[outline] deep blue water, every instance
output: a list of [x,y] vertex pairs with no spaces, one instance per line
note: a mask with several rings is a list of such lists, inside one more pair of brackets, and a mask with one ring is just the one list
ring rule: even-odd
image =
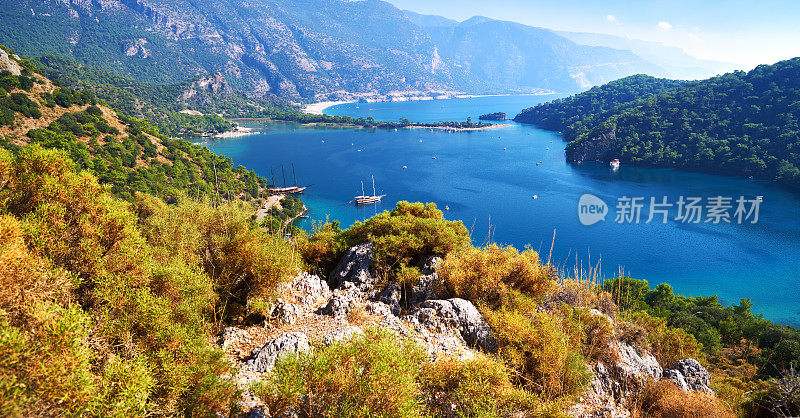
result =
[[[754,300],[756,311],[782,323],[800,324],[800,196],[763,182],[662,169],[635,168],[623,165],[617,172],[600,163],[566,164],[560,135],[511,122],[510,127],[478,132],[446,132],[417,129],[385,130],[303,127],[292,124],[251,125],[265,131],[261,134],[209,142],[204,145],[267,177],[272,167],[280,184],[280,164],[285,165],[289,180],[293,162],[299,183],[314,184],[303,197],[312,217],[301,225],[309,228],[311,221],[338,220],[345,226],[391,208],[400,200],[435,202],[440,208],[449,207],[444,216],[461,220],[471,230],[476,244],[490,241],[522,247],[529,245],[546,259],[555,229],[554,262],[566,270],[600,263],[603,277],[613,277],[621,268],[628,276],[648,280],[652,287],[664,281],[672,285],[677,293],[692,295],[719,295],[722,303],[733,303],[746,296]],[[511,96],[396,103],[348,104],[329,108],[325,113],[356,116],[372,116],[377,120],[398,120],[401,116],[417,121],[460,120],[495,111],[505,111],[512,117],[522,109],[555,96]],[[674,208],[666,225],[657,221],[646,225],[650,196],[676,203],[679,196],[716,197],[763,196],[757,224],[686,224],[672,220],[676,214]],[[604,221],[587,227],[578,221],[578,199],[586,192],[605,200],[611,212]],[[646,198],[640,224],[615,223],[615,205],[621,196]],[[369,192],[372,174],[379,193],[387,195],[381,204],[369,207],[357,207],[347,203],[360,192],[363,179]]]

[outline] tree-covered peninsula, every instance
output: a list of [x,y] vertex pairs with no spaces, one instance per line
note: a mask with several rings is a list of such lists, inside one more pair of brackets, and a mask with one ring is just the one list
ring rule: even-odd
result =
[[684,82],[635,76],[622,79],[574,96],[526,109],[514,119],[519,122],[535,124],[545,129],[561,131],[568,142],[566,157],[572,161],[584,161],[620,159],[625,164],[659,167],[671,167],[689,170],[750,177],[777,182],[793,189],[800,188],[800,73],[800,57],[770,65],[761,65],[747,73],[739,71],[700,81]]

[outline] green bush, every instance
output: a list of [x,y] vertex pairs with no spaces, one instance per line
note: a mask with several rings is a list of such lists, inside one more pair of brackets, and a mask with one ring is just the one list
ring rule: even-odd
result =
[[387,417],[418,417],[424,415],[424,407],[420,394],[418,371],[425,359],[423,352],[409,340],[400,339],[388,331],[368,328],[363,336],[355,337],[352,341],[333,344],[327,347],[317,347],[312,352],[284,359],[277,364],[269,379],[256,388],[255,393],[263,400],[272,413],[281,413],[292,407],[301,416],[350,417],[382,416]]
[[568,319],[562,318],[546,313],[526,313],[514,310],[503,309],[498,311],[485,310],[484,316],[494,332],[498,342],[498,355],[514,372],[514,383],[549,400],[576,394],[589,383],[590,372],[585,365],[581,351],[581,334],[568,332],[574,329]]
[[162,415],[227,413],[236,390],[222,376],[231,370],[219,351],[209,344],[216,295],[214,282],[202,270],[149,244],[142,236],[135,216],[124,203],[115,200],[89,174],[74,174],[72,161],[64,154],[31,146],[22,148],[14,158],[0,150],[0,258],[0,355],[0,411],[8,414],[31,415]]
[[422,391],[428,411],[434,416],[445,417],[453,416],[460,417],[496,417],[507,416],[519,413],[540,416],[553,414],[552,406],[544,404],[533,394],[514,386],[510,379],[511,371],[501,362],[486,356],[477,357],[463,360],[445,358],[424,365],[420,374],[422,385]]
[[518,292],[526,296],[540,301],[548,291],[556,285],[550,278],[550,271],[548,267],[541,264],[537,252],[530,250],[519,252],[513,247],[500,247],[496,245],[491,245],[481,249],[470,246],[466,246],[450,253],[444,260],[438,272],[443,279],[448,294],[453,297],[465,298],[477,304],[495,309],[508,305]]
[[451,221],[445,220],[441,211],[437,209],[435,204],[411,203],[402,201],[391,211],[385,211],[363,222],[357,222],[350,228],[344,231],[339,231],[338,226],[323,226],[299,245],[305,259],[314,267],[325,270],[332,268],[350,247],[365,242],[374,242],[374,256],[379,270],[389,277],[404,266],[411,266],[421,263],[427,257],[433,255],[445,255],[451,251],[469,244],[470,240],[468,231],[460,221]]

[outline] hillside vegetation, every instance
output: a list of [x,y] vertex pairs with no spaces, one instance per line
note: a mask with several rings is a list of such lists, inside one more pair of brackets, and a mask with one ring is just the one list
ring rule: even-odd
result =
[[[239,199],[250,201],[260,198],[268,181],[241,166],[234,166],[230,159],[218,156],[204,148],[179,139],[168,138],[147,122],[131,117],[111,109],[91,92],[59,87],[37,72],[37,68],[25,60],[18,60],[10,49],[3,47],[0,53],[9,60],[9,67],[0,73],[0,146],[15,152],[21,145],[38,144],[43,147],[65,150],[71,158],[76,168],[93,173],[101,183],[109,185],[114,194],[130,201],[136,192],[146,192],[173,202],[181,192],[196,198],[214,196],[229,200]],[[13,74],[11,68],[20,74]]]
[[232,88],[221,74],[200,77],[174,84],[150,84],[127,78],[101,68],[84,65],[72,59],[54,55],[44,55],[32,60],[45,76],[63,86],[78,90],[90,91],[116,109],[124,114],[147,120],[162,133],[172,136],[196,136],[205,132],[224,132],[232,129],[232,124],[224,118],[254,118],[273,117],[287,112],[300,113],[297,109],[285,101],[272,96],[260,98],[250,97]]
[[[601,284],[561,277],[532,250],[490,245],[475,248],[463,223],[447,220],[434,204],[400,202],[397,207],[342,230],[337,222],[318,225],[312,233],[297,231],[291,239],[254,221],[252,201],[259,198],[266,181],[231,161],[185,141],[165,137],[149,123],[117,113],[91,93],[56,86],[27,62],[2,49],[8,72],[2,74],[3,140],[0,152],[0,416],[235,416],[248,410],[254,395],[269,412],[314,416],[463,417],[579,415],[574,408],[607,408],[640,416],[718,416],[799,413],[793,364],[800,354],[798,330],[772,324],[751,313],[748,300],[727,308],[714,299],[675,296],[666,284],[652,289],[644,282],[621,277]],[[365,328],[353,337],[326,343],[323,334],[306,342],[307,350],[289,353],[242,381],[243,370],[270,352],[275,334],[303,326],[315,329],[342,323]],[[708,366],[714,377],[681,389],[661,372],[686,360],[704,374]],[[468,313],[472,325],[461,330],[440,321],[440,333],[420,327],[398,334],[389,325],[414,326],[413,320],[442,321],[444,307],[464,309],[446,320],[459,323]],[[328,297],[307,305],[308,315],[297,320],[301,307],[287,287],[301,279]],[[359,248],[370,251],[356,277],[360,282],[336,283],[336,270],[352,267]],[[259,339],[258,347],[239,356],[230,346],[236,334]],[[421,303],[412,299],[424,277],[434,279]],[[384,317],[366,310],[362,296],[368,292],[374,306],[386,308]],[[450,355],[433,356],[427,349],[449,345]],[[294,199],[284,209],[297,208]]]
[[524,110],[515,120],[540,126],[546,129],[562,131],[568,143],[566,154],[570,161],[585,161],[619,159],[626,164],[660,167],[672,167],[690,170],[752,177],[776,182],[797,190],[800,184],[800,57],[770,65],[762,65],[747,73],[739,71],[701,81],[683,83],[640,76],[626,78],[569,98]]
[[[419,270],[413,265],[426,254],[442,255],[443,297],[461,297],[475,304],[495,334],[498,349],[472,358],[443,358],[433,361],[413,343],[375,325],[360,337],[286,358],[251,388],[274,413],[290,408],[314,416],[453,416],[502,416],[513,413],[554,416],[566,411],[587,388],[593,371],[586,363],[615,361],[612,347],[624,340],[654,354],[664,365],[684,357],[706,358],[695,338],[638,309],[636,300],[617,292],[631,287],[606,283],[612,294],[585,282],[559,281],[533,252],[495,246],[471,247],[465,226],[446,220],[433,205],[401,203],[397,208],[342,231],[334,224],[322,225],[316,233],[289,242],[258,227],[237,202],[216,207],[184,197],[171,206],[154,197],[139,194],[131,204],[116,199],[87,172],[75,173],[72,160],[63,152],[29,144],[13,155],[0,150],[0,329],[0,410],[5,415],[205,415],[237,413],[240,387],[227,377],[237,370],[214,340],[223,328],[259,323],[282,294],[280,285],[304,269],[323,271],[353,242],[375,242],[375,267],[385,282],[410,286]],[[719,397],[679,391],[667,381],[632,389],[627,409],[671,414],[684,410],[699,415],[729,416],[731,410],[757,411],[761,404],[742,396],[750,381],[740,376],[721,379],[714,387]],[[734,307],[734,323],[747,324],[748,306]],[[759,393],[767,406],[775,393],[767,383]],[[644,303],[653,303],[664,291],[644,292]],[[617,314],[617,302],[632,303]]]

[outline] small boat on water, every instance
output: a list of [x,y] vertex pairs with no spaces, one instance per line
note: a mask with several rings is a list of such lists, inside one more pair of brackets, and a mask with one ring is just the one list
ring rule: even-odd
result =
[[382,197],[385,197],[385,195],[377,195],[375,190],[374,177],[372,175],[373,191],[373,195],[369,196],[365,195],[363,181],[361,182],[362,188],[362,195],[354,197],[354,201],[356,205],[368,205],[377,203],[381,201]]
[[532,198],[534,199],[538,199],[538,195],[533,195]]
[[615,159],[610,162],[610,166],[613,168],[619,168],[620,164],[620,163],[619,159]]
[[[298,194],[303,193],[304,190],[312,185],[304,186],[297,186],[296,178],[295,173],[294,166],[292,163],[292,171],[294,182],[294,186],[287,186],[286,184],[285,173],[283,165],[281,166],[284,186],[283,187],[272,187],[268,188],[268,192],[272,195],[287,194]],[[274,172],[272,175],[272,185],[274,186]]]

